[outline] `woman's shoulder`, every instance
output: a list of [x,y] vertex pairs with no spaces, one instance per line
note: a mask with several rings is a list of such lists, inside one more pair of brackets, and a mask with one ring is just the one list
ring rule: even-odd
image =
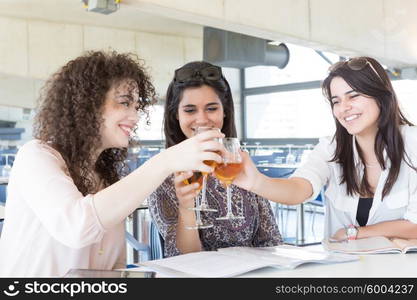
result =
[[50,143],[41,141],[42,140],[34,139],[27,142],[21,147],[20,148],[17,154],[20,157],[27,157],[31,159],[43,159],[46,157],[50,157],[52,156],[61,161],[63,161],[63,159],[59,152],[52,147]]
[[336,149],[336,139],[332,136],[327,136],[319,138],[319,142],[317,144],[314,149],[317,151],[320,151],[328,154],[333,155]]
[[320,137],[319,139],[319,143],[317,144],[321,144],[326,146],[327,147],[335,147],[336,142],[333,136],[323,136],[325,137]]
[[406,142],[413,143],[417,144],[417,126],[416,126],[405,125],[401,126],[401,132],[403,137]]
[[403,137],[404,142],[405,150],[407,154],[412,160],[415,163],[417,163],[417,126],[404,125],[402,126],[401,127],[401,133]]

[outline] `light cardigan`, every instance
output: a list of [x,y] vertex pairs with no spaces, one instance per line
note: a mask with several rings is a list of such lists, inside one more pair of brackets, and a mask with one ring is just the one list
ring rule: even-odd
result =
[[[313,188],[313,195],[307,201],[316,198],[322,188],[325,187],[325,195],[324,204],[326,209],[324,237],[329,237],[335,234],[338,229],[346,227],[351,224],[359,226],[356,217],[359,195],[355,195],[351,196],[346,194],[346,184],[339,184],[342,173],[342,169],[340,165],[334,162],[328,162],[333,158],[337,143],[330,138],[322,138],[314,149],[310,154],[306,163],[296,170],[291,176],[303,178],[309,181]],[[390,162],[385,153],[387,167],[381,174],[376,188],[372,205],[369,214],[368,225],[394,220],[407,220],[417,224],[417,172],[408,166],[404,161],[401,163],[399,175],[389,194],[382,200],[382,191],[389,172]],[[405,125],[400,127],[405,146],[405,150],[413,166],[417,168],[417,127]],[[361,179],[364,171],[364,166],[359,158],[354,137],[352,137],[355,166],[359,173]]]
[[119,224],[113,228],[105,230],[100,223],[96,213],[92,195],[83,196],[77,188],[68,173],[66,165],[61,155],[51,147],[36,140],[32,140],[24,145],[17,153],[9,180],[8,193],[5,210],[5,219],[0,241],[0,277],[61,277],[72,268],[107,269],[124,268],[126,257],[124,223]]

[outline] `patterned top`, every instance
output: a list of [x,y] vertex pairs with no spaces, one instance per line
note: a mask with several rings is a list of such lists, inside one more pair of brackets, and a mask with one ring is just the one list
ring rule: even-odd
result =
[[[211,228],[198,230],[203,249],[208,251],[226,247],[241,246],[259,247],[268,246],[274,246],[282,243],[282,239],[275,220],[269,201],[253,193],[247,191],[231,184],[232,200],[232,210],[235,215],[242,214],[242,198],[243,200],[243,211],[244,219],[224,220],[216,220],[217,217],[226,215],[226,188],[215,178],[208,175],[207,182],[207,202],[210,207],[217,209],[217,212],[201,212],[201,218],[204,223],[210,223],[215,225]],[[164,256],[167,257],[181,254],[176,245],[176,228],[178,220],[178,200],[176,196],[173,180],[175,176],[171,175],[148,198],[149,211],[153,220],[164,239]]]

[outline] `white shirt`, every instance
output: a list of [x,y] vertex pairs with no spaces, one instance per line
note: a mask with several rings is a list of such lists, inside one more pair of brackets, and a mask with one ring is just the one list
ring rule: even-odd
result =
[[65,162],[60,154],[52,148],[35,140],[25,144],[19,151],[14,162],[9,181],[7,198],[5,210],[5,220],[0,240],[0,277],[49,277],[62,276],[71,268],[109,269],[118,268],[125,268],[126,245],[123,222],[110,230],[105,230],[100,223],[96,213],[92,195],[83,196],[78,190],[68,172]]
[[[324,237],[327,238],[331,236],[338,230],[352,224],[359,226],[356,217],[359,195],[349,196],[346,191],[346,184],[339,184],[342,173],[342,169],[340,165],[334,162],[328,162],[333,158],[336,147],[336,141],[332,142],[332,138],[328,137],[321,139],[309,156],[305,164],[296,170],[291,177],[300,177],[309,181],[313,188],[313,195],[307,201],[314,199],[317,197],[323,187],[325,187],[324,199],[325,211],[325,228]],[[404,161],[401,163],[399,175],[389,194],[381,201],[382,191],[389,172],[390,163],[388,159],[386,169],[382,171],[374,195],[372,206],[370,210],[367,224],[370,225],[386,221],[404,219],[417,224],[417,172],[408,166]],[[404,141],[406,154],[410,157],[413,166],[417,167],[417,127],[405,125],[401,127],[401,133]],[[355,140],[353,140],[354,149],[354,158],[356,166],[361,177],[364,171],[364,167],[358,155]]]

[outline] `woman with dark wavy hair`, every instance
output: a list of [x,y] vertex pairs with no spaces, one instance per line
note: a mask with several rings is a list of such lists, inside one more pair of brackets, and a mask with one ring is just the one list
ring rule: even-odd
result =
[[407,238],[417,238],[417,139],[417,128],[406,119],[400,110],[394,90],[384,69],[376,60],[369,57],[357,57],[347,61],[339,62],[331,66],[329,74],[322,84],[323,93],[329,101],[336,124],[336,132],[333,138],[322,138],[310,155],[308,161],[302,166],[288,179],[271,179],[260,174],[245,155],[245,171],[240,178],[234,182],[274,201],[287,204],[297,204],[316,198],[322,188],[326,188],[324,203],[326,207],[325,236],[338,240],[349,239],[358,239],[376,236]]
[[125,267],[125,231],[124,221],[167,176],[176,171],[197,170],[208,172],[213,170],[202,161],[210,159],[220,162],[222,158],[211,150],[223,147],[212,139],[223,136],[215,132],[206,132],[158,154],[128,175],[122,173],[130,138],[138,121],[138,113],[143,112],[153,102],[155,95],[154,88],[140,61],[134,55],[97,52],[90,52],[71,61],[59,70],[45,85],[36,117],[34,134],[36,139],[27,143],[19,150],[10,176],[4,226],[0,241],[0,276],[17,277],[62,276],[71,269],[112,269]]
[[[232,220],[220,220],[216,218],[226,213],[226,190],[219,180],[211,176],[207,176],[207,184],[206,199],[209,207],[217,211],[194,211],[195,206],[194,199],[200,192],[201,185],[186,184],[191,175],[195,177],[203,175],[196,172],[182,172],[170,176],[151,195],[148,199],[149,208],[152,217],[164,239],[164,256],[170,256],[204,250],[215,250],[219,248],[238,246],[258,247],[279,245],[282,241],[269,201],[236,186],[231,185],[234,202],[232,210],[243,215],[244,219]],[[192,138],[199,127],[220,129],[227,137],[236,137],[233,101],[230,87],[220,68],[207,62],[191,62],[176,70],[175,75],[168,88],[165,105],[164,122],[164,128],[166,139],[166,145],[168,149],[187,139]],[[196,214],[200,214],[205,228],[201,230],[195,230]]]

